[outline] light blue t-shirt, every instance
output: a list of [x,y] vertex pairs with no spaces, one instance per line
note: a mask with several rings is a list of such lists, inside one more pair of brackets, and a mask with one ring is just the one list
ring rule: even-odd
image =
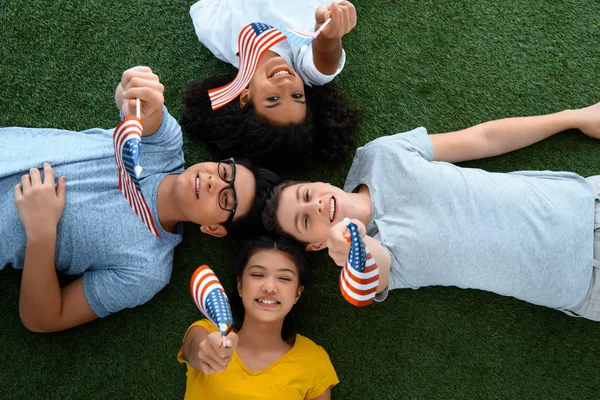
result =
[[585,179],[574,173],[541,171],[502,173],[491,173],[478,169],[462,168],[449,163],[433,161],[433,147],[424,127],[408,132],[380,138],[357,150],[344,189],[352,193],[361,183],[369,186],[372,202],[372,218],[366,231],[390,252],[392,260],[389,288],[416,288],[435,285],[452,286],[485,290],[558,309],[565,309],[577,305],[587,293],[592,278],[593,250],[594,194]]
[[163,231],[158,219],[156,195],[159,184],[166,174],[182,173],[184,166],[181,130],[176,120],[163,107],[164,115],[160,129],[154,135],[142,138],[142,162],[141,189],[159,229],[161,239],[154,236],[130,206],[118,188],[118,176],[112,141],[113,130],[92,129],[81,132],[52,129],[39,129],[12,127],[0,129],[0,238],[0,270],[9,265],[17,269],[23,269],[26,244],[25,232],[17,213],[13,189],[32,166],[40,169],[45,160],[52,165],[56,178],[65,175],[67,188],[65,208],[58,225],[55,258],[56,270],[69,275],[83,275],[83,287],[88,302],[95,313],[100,317],[147,302],[170,281],[174,247],[180,242],[183,228],[180,223],[175,234]]

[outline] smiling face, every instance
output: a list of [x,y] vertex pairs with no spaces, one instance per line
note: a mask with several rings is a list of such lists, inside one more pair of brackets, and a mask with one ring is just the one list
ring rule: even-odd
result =
[[[219,177],[218,170],[218,163],[206,162],[193,165],[177,176],[175,184],[175,200],[183,215],[182,220],[189,221],[205,226],[223,224],[230,216],[232,212],[222,209],[220,205],[229,204],[233,201],[230,190],[225,189],[230,185]],[[237,205],[234,220],[247,215],[252,208],[256,191],[256,181],[252,172],[243,166],[238,164],[236,168],[235,180],[233,184],[237,198]],[[228,206],[224,208],[232,208]]]
[[240,102],[243,108],[250,100],[257,113],[277,125],[300,124],[306,117],[306,102],[303,81],[282,57],[274,57],[258,67],[248,86],[240,96]]
[[299,299],[304,287],[299,285],[299,279],[297,266],[287,253],[273,249],[260,249],[250,256],[243,271],[241,278],[238,278],[238,291],[242,299],[245,311],[245,318],[252,318],[262,322],[282,322],[293,306]]
[[288,186],[281,191],[276,217],[281,229],[287,234],[298,240],[309,244],[326,242],[330,228],[337,223],[352,215],[352,205],[347,193],[341,189],[326,183],[318,182],[309,182]]

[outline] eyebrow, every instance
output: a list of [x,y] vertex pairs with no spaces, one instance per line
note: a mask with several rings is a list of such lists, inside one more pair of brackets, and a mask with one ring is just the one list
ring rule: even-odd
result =
[[[291,269],[287,268],[281,268],[277,269],[277,272],[289,272],[293,274],[294,275],[296,275],[296,272]],[[248,267],[248,269],[254,268],[258,268],[262,270],[266,270],[267,268],[261,265],[256,264]]]
[[[281,102],[278,102],[271,105],[265,105],[265,107],[270,109],[273,108],[277,107],[277,106],[281,105]],[[305,101],[297,100],[299,99],[294,99],[293,101],[300,104],[306,104],[306,102]]]
[[[299,234],[300,233],[301,233],[298,225],[299,219],[299,214],[297,211],[295,214],[294,224]],[[297,189],[296,190],[296,199],[299,203],[300,199],[300,193],[301,185],[298,185]]]

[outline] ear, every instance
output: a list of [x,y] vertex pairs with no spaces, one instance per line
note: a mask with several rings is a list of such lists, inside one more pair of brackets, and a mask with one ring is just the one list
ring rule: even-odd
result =
[[299,286],[297,290],[296,296],[295,298],[294,305],[298,301],[301,296],[302,293],[304,289],[304,286]]
[[237,279],[237,288],[239,296],[240,297],[242,296],[241,292],[242,288],[242,282],[240,277],[235,278]]
[[224,237],[227,233],[227,229],[221,225],[217,224],[218,225],[203,225],[200,227],[200,231],[206,234],[216,237]]
[[241,108],[245,108],[249,102],[251,98],[250,95],[250,89],[246,88],[241,93],[239,99],[239,103]]
[[326,243],[324,242],[320,242],[316,243],[312,243],[306,244],[305,249],[307,251],[318,251],[323,249],[326,248]]

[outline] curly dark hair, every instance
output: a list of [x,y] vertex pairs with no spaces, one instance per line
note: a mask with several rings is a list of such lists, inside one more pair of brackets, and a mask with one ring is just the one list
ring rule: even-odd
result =
[[237,164],[244,166],[254,175],[256,183],[256,191],[254,201],[251,209],[247,215],[236,219],[227,227],[228,235],[239,238],[243,238],[252,235],[258,235],[266,233],[261,221],[263,208],[273,189],[280,181],[279,176],[273,172],[265,168],[257,167],[250,161],[246,159],[241,158],[235,160]]
[[360,111],[349,104],[332,83],[321,86],[304,86],[307,106],[307,116],[301,124],[279,125],[271,124],[266,118],[257,114],[252,104],[243,108],[239,105],[239,98],[213,112],[207,90],[225,85],[232,80],[232,75],[212,78],[191,84],[184,99],[184,107],[180,123],[184,131],[192,137],[206,141],[211,151],[218,157],[232,156],[245,157],[261,165],[278,170],[295,169],[313,159],[320,161],[335,162],[344,159],[350,151],[354,149],[360,118]]
[[[312,270],[308,257],[302,247],[296,241],[283,237],[263,236],[250,239],[243,244],[237,261],[233,266],[232,295],[230,298],[236,328],[238,331],[242,327],[245,315],[245,310],[241,299],[238,295],[237,284],[237,278],[241,279],[247,263],[251,256],[262,249],[272,249],[284,252],[288,255],[297,267],[299,285],[305,286],[303,294],[305,296],[308,288]],[[299,320],[298,315],[299,308],[302,304],[301,298],[285,317],[281,333],[282,339],[287,340],[297,333]]]

